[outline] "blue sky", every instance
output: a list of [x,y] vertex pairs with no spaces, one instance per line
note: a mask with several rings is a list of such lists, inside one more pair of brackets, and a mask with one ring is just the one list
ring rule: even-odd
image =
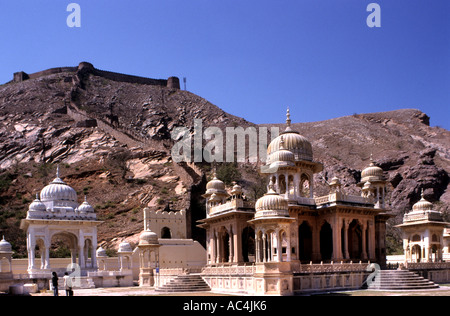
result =
[[[22,70],[31,73],[53,67],[78,65],[81,61],[90,61],[96,68],[153,78],[186,77],[188,90],[205,98],[226,111],[255,123],[279,123],[285,121],[285,108],[290,106],[293,122],[306,122],[324,120],[341,116],[406,108],[418,108],[431,117],[431,125],[450,129],[450,0],[444,0],[217,0],[39,0],[0,0],[0,84],[11,80],[14,72]],[[381,10],[381,28],[369,28],[366,23],[367,5],[372,2],[379,3]],[[73,1],[81,6],[81,28],[69,28],[66,23],[67,16],[66,7]]]

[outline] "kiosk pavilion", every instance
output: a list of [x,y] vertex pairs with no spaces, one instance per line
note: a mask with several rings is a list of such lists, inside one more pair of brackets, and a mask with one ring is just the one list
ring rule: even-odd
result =
[[313,153],[311,144],[307,139],[291,128],[290,114],[288,110],[285,130],[269,144],[267,151],[267,164],[262,170],[267,170],[268,192],[253,205],[244,199],[242,188],[237,184],[228,195],[224,183],[215,176],[207,185],[207,190],[205,194],[207,217],[200,221],[200,226],[207,230],[207,267],[204,274],[213,274],[218,272],[213,268],[225,265],[243,265],[248,262],[254,262],[253,277],[257,275],[261,278],[260,285],[255,285],[255,293],[291,294],[297,289],[293,277],[306,264],[327,263],[376,262],[382,267],[386,264],[385,241],[386,222],[390,217],[385,201],[386,181],[383,175],[383,170],[372,163],[361,173],[361,196],[347,195],[342,189],[339,179],[333,178],[329,184],[329,195],[314,198],[314,174],[323,171],[323,165],[313,160]]

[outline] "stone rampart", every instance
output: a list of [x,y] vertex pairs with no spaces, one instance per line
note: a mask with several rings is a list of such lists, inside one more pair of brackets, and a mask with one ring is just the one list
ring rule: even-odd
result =
[[75,73],[82,70],[88,73],[108,79],[113,81],[131,83],[149,85],[156,85],[176,89],[180,89],[180,85],[179,78],[173,76],[166,79],[155,79],[119,73],[96,69],[93,65],[87,62],[81,62],[78,67],[60,67],[52,68],[30,74],[22,71],[14,73],[13,78],[13,82],[21,82],[26,80],[39,78],[45,76],[66,72]]

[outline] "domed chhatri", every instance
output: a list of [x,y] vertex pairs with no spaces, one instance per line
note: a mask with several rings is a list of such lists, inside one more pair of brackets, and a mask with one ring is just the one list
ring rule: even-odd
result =
[[42,202],[52,201],[55,202],[77,202],[77,195],[76,191],[62,180],[59,175],[59,165],[57,168],[57,174],[55,179],[48,185],[42,189],[40,196]]
[[125,241],[122,241],[119,245],[118,249],[118,253],[128,253],[133,252],[133,250],[131,244]]
[[273,190],[273,182],[271,181],[269,185],[269,189],[267,193],[256,202],[255,207],[256,212],[255,214],[255,218],[268,217],[289,217],[288,206],[288,201],[281,196]]
[[140,246],[151,245],[158,245],[159,243],[157,234],[148,229],[144,231],[143,231],[140,236],[139,239],[139,244]]
[[77,209],[80,214],[85,214],[94,213],[95,211],[93,207],[87,202],[87,197],[86,195],[84,201]]
[[36,199],[30,204],[26,219],[55,219],[80,220],[96,220],[96,216],[94,208],[87,202],[86,195],[84,201],[80,206],[77,202],[77,194],[75,190],[64,182],[60,177],[59,167],[58,165],[56,177],[51,183],[42,189],[41,193],[36,195]]
[[45,211],[46,209],[46,207],[44,203],[43,204],[39,197],[39,193],[36,193],[36,199],[30,204],[29,209],[29,210],[34,211]]
[[101,246],[97,249],[96,254],[96,256],[99,257],[107,257],[107,255],[106,250],[102,247]]
[[413,205],[412,210],[417,212],[424,211],[432,211],[433,209],[433,204],[425,199],[423,190],[422,188],[421,195],[421,200],[420,200],[416,203]]
[[382,169],[374,164],[372,155],[371,154],[370,161],[371,161],[369,167],[365,168],[361,173],[361,182],[364,183],[369,181],[373,183],[373,182],[380,181],[384,181],[384,174],[383,169]]
[[213,174],[213,179],[207,183],[206,187],[207,191],[207,193],[221,193],[226,192],[224,182],[217,178],[217,176],[215,172]]
[[30,204],[29,209],[27,213],[27,219],[40,218],[45,217],[47,208],[45,204],[39,199],[39,195],[37,192],[36,197],[36,199]]
[[308,139],[301,135],[296,131],[292,130],[291,125],[290,112],[288,108],[287,113],[286,128],[284,132],[270,143],[267,150],[267,156],[269,157],[269,161],[274,162],[270,158],[272,154],[282,149],[283,146],[285,150],[291,151],[294,155],[296,161],[306,160],[307,161],[313,161],[313,155],[312,146]]
[[10,243],[6,241],[4,235],[2,239],[0,242],[0,253],[11,253],[12,251],[12,247]]
[[268,158],[269,158],[268,163],[272,166],[270,167],[279,166],[295,166],[295,156],[292,151],[286,149],[284,145],[284,136],[282,135],[281,134],[279,150],[272,153]]

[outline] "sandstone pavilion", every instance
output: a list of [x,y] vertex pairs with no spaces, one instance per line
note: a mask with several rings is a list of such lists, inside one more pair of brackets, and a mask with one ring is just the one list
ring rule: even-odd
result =
[[[357,196],[346,194],[342,188],[339,179],[335,177],[329,183],[329,193],[324,196],[314,196],[314,175],[324,170],[321,163],[314,161],[311,143],[291,127],[290,113],[288,109],[285,130],[269,144],[267,151],[267,164],[261,169],[267,176],[267,193],[253,205],[245,200],[241,186],[235,185],[229,194],[223,182],[215,176],[207,185],[205,195],[207,215],[198,225],[206,230],[207,240],[207,266],[203,269],[202,276],[214,290],[232,293],[290,295],[307,291],[359,288],[366,282],[368,274],[375,269],[386,267],[386,221],[391,217],[386,202],[386,181],[382,169],[372,162],[361,172],[361,194]],[[443,223],[439,223],[437,236],[441,236]]]

